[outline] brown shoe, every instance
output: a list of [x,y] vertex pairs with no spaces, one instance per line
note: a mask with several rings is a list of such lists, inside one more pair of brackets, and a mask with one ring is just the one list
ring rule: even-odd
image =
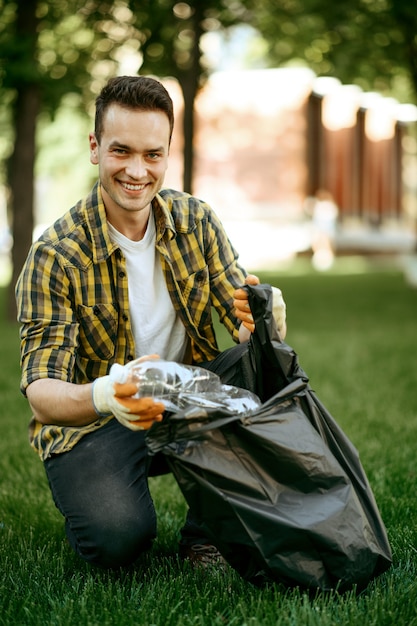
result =
[[211,544],[204,544],[184,545],[180,545],[179,555],[184,560],[188,560],[192,566],[197,568],[206,569],[213,567],[218,568],[222,568],[226,566],[226,561],[216,547]]

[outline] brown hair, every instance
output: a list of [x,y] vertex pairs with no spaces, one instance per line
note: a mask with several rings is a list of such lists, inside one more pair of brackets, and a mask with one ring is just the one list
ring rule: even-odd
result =
[[143,76],[121,76],[110,79],[103,88],[96,100],[95,127],[96,142],[100,143],[101,137],[103,130],[103,120],[105,112],[111,104],[117,104],[124,107],[134,109],[139,109],[145,111],[162,111],[167,115],[170,127],[170,136],[169,141],[171,140],[174,122],[173,103],[171,98],[168,92],[160,82],[152,78]]

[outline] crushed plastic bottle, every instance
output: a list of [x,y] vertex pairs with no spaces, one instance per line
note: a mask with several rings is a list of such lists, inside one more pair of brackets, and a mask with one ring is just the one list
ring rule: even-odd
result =
[[110,376],[114,382],[134,382],[138,384],[138,390],[137,397],[152,397],[164,403],[167,411],[176,412],[193,406],[207,408],[225,409],[237,414],[247,413],[259,407],[261,403],[256,395],[247,390],[232,386],[222,384],[219,376],[213,372],[197,366],[186,365],[160,359],[153,359],[137,363],[132,367],[125,367],[118,364],[113,365],[110,371]]

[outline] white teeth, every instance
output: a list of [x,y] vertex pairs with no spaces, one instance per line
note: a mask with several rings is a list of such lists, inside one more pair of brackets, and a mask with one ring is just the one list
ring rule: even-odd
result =
[[145,185],[144,184],[138,185],[129,184],[125,183],[122,183],[122,184],[126,189],[134,191],[139,191],[143,189],[144,189]]

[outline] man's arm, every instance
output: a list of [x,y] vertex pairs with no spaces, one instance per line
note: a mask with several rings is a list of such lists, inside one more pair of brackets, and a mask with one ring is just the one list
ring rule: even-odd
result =
[[97,379],[94,383],[79,385],[55,379],[39,379],[31,383],[27,388],[27,396],[36,420],[43,424],[77,427],[85,426],[102,417],[113,415],[124,426],[132,430],[141,430],[150,428],[156,420],[161,422],[165,408],[164,404],[150,397],[135,397],[138,389],[136,384],[131,382],[121,383],[115,382],[107,375]]
[[26,393],[33,413],[36,420],[43,424],[54,424],[62,426],[84,426],[98,419],[97,413],[95,411],[92,399],[92,383],[81,385],[71,383],[55,379],[50,379],[46,378],[33,381],[27,388]]

